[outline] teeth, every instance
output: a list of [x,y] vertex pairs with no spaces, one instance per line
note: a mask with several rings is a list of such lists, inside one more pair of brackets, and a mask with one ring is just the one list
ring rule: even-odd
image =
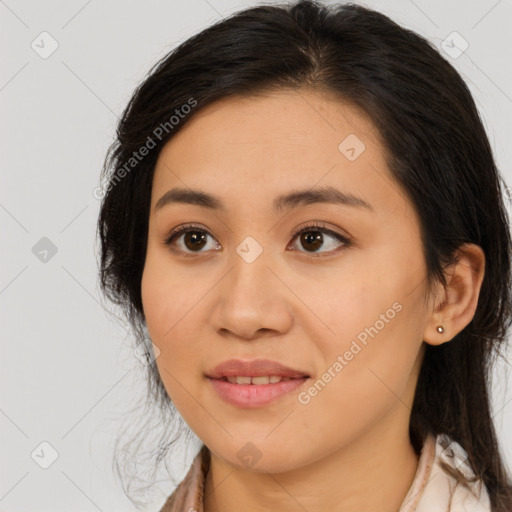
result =
[[272,376],[262,376],[258,377],[240,376],[228,376],[226,378],[228,382],[235,384],[249,384],[262,385],[271,383],[277,383],[277,382],[290,380],[290,377]]
[[266,376],[262,376],[258,377],[252,377],[251,380],[252,384],[262,385],[263,384],[269,384],[270,380],[270,377]]

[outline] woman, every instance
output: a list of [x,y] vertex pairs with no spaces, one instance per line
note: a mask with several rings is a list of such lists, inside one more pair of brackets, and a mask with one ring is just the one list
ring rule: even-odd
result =
[[[436,512],[462,510],[503,512],[512,510],[511,483],[498,449],[487,384],[493,358],[503,349],[511,318],[511,238],[499,174],[473,99],[459,74],[426,40],[375,11],[351,3],[328,8],[307,0],[284,6],[262,6],[240,12],[191,37],[159,62],[136,90],[119,123],[117,138],[105,162],[106,191],[98,224],[101,246],[101,284],[109,299],[123,306],[140,340],[148,339],[150,391],[162,410],[176,410],[203,444],[187,475],[165,503],[161,511],[299,510]],[[164,459],[172,439],[159,450],[158,462]]]

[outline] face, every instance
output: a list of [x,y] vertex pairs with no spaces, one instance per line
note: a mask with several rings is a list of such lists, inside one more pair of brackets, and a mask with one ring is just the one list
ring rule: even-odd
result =
[[[214,454],[233,466],[244,467],[247,454],[258,460],[252,471],[281,472],[307,464],[359,443],[396,431],[406,437],[413,395],[421,360],[422,337],[428,315],[424,300],[426,271],[420,240],[419,221],[414,208],[390,174],[376,128],[362,112],[332,96],[317,91],[303,90],[224,99],[201,110],[162,149],[154,172],[146,258],[142,281],[142,299],[149,335],[160,351],[157,367],[168,394],[187,424]],[[219,364],[232,359],[247,362],[265,359],[298,371],[296,378],[278,383],[234,384],[209,378]],[[175,194],[159,200],[172,189],[201,192],[214,198]],[[279,370],[266,368],[265,375],[279,375]]]

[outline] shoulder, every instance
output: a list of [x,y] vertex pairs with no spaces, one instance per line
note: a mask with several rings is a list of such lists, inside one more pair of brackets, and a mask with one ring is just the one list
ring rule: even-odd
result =
[[160,512],[202,512],[203,508],[202,504],[203,498],[204,483],[209,466],[210,460],[209,452],[206,446],[202,445],[201,449],[195,457],[186,476],[167,499]]
[[[490,502],[486,487],[481,480],[477,479],[469,463],[466,451],[460,445],[445,434],[441,434],[436,437],[431,436],[427,439],[420,458],[420,464],[422,459],[429,459],[423,468],[423,485],[419,486],[417,506],[415,512],[491,512]],[[430,457],[425,453],[430,451]]]
[[[399,512],[491,512],[490,501],[487,491],[481,480],[476,479],[468,460],[466,451],[456,442],[442,433],[436,437],[427,436],[419,459],[418,468],[411,487],[401,507]],[[210,461],[208,449],[204,444],[194,459],[186,476],[166,501],[160,512],[203,512],[203,500],[204,484]],[[456,477],[451,471],[457,472],[461,478]]]

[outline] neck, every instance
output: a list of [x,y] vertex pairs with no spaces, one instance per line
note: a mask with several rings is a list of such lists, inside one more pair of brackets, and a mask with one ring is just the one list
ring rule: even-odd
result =
[[409,441],[408,423],[398,431],[395,424],[383,431],[381,424],[378,431],[370,431],[360,436],[348,445],[311,464],[278,474],[252,472],[231,466],[212,453],[210,467],[205,481],[204,512],[237,512],[242,509],[261,512],[278,508],[282,512],[305,510],[312,512],[328,510],[332,512],[368,512],[378,510],[382,512],[394,512],[398,511],[412,483],[417,469],[418,459]]

